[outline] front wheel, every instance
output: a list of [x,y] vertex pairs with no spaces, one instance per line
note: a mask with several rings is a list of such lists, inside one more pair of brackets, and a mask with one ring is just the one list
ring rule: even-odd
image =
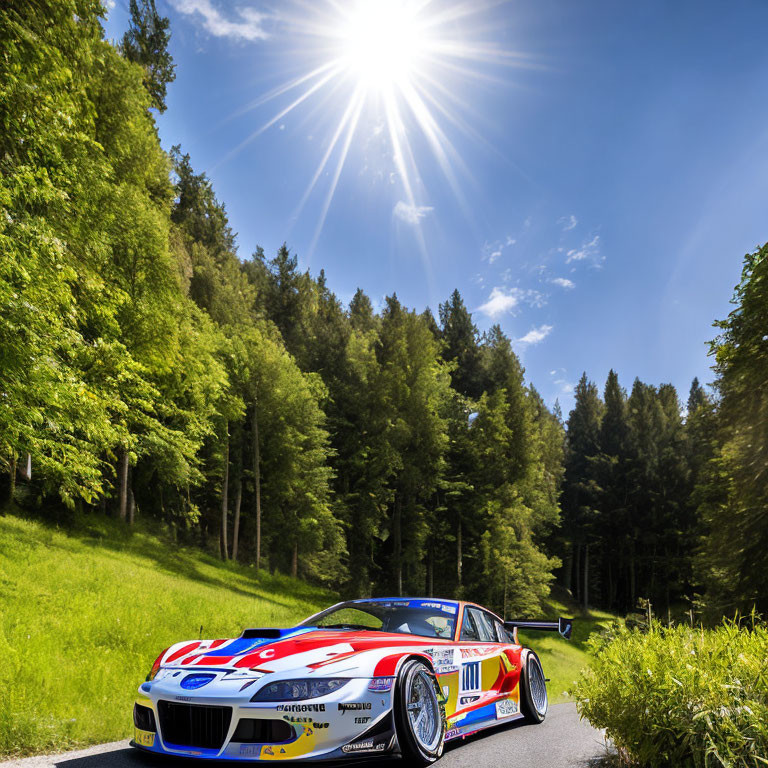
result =
[[522,672],[520,682],[521,689],[520,693],[521,711],[527,723],[538,724],[544,720],[548,710],[548,698],[545,678],[540,661],[533,651],[527,650],[524,655]]
[[412,660],[405,662],[398,677],[395,706],[395,718],[399,743],[405,760],[411,765],[426,765],[435,761],[442,755],[445,735],[445,721],[439,699],[437,679],[432,671],[421,661]]

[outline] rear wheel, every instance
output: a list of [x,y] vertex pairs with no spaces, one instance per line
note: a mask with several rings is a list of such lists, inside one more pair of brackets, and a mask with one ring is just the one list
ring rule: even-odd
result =
[[520,685],[521,689],[520,693],[521,711],[527,723],[536,724],[540,723],[545,719],[548,708],[548,698],[545,678],[540,661],[533,651],[528,650],[524,654]]
[[398,678],[395,705],[395,716],[398,738],[403,756],[412,765],[426,765],[433,762],[441,756],[444,747],[445,725],[442,707],[440,703],[438,683],[434,674],[423,662],[412,660],[404,663]]

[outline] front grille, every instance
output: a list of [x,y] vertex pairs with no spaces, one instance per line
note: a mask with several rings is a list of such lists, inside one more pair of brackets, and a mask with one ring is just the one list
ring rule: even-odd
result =
[[161,733],[164,742],[181,746],[219,750],[223,745],[231,722],[232,708],[226,707],[184,704],[160,700],[158,704],[158,711]]
[[156,728],[154,714],[151,708],[136,703],[134,706],[133,717],[135,727],[140,730],[148,732],[156,732]]
[[243,718],[238,723],[232,741],[238,743],[283,743],[291,741],[295,736],[293,728],[284,720]]

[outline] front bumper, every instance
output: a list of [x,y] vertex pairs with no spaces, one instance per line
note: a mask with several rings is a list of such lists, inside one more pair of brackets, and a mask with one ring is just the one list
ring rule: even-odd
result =
[[[280,703],[250,702],[256,686],[246,688],[242,693],[226,690],[232,681],[224,673],[221,679],[207,687],[206,694],[182,695],[176,680],[167,676],[160,680],[140,687],[136,704],[151,710],[154,722],[142,719],[143,728],[135,727],[132,746],[154,753],[195,758],[240,761],[299,760],[315,761],[398,752],[392,715],[392,692],[369,691],[369,678],[353,678],[342,688],[328,696],[308,701]],[[231,718],[223,731],[223,742],[220,747],[198,746],[206,742],[202,735],[197,741],[195,733],[182,744],[175,744],[164,737],[164,720],[167,734],[172,732],[166,714],[168,707],[160,702],[191,707],[231,708]],[[242,720],[263,720],[280,721],[281,741],[240,741],[242,733],[269,730],[265,722],[261,728],[238,728]],[[144,729],[154,727],[155,731]]]

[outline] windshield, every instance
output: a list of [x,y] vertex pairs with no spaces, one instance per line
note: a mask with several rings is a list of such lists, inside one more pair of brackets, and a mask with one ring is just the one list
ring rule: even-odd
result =
[[340,604],[306,620],[301,626],[314,626],[329,629],[345,629],[364,630],[416,635],[430,638],[453,639],[457,609],[456,603],[428,600],[373,601],[352,601]]

